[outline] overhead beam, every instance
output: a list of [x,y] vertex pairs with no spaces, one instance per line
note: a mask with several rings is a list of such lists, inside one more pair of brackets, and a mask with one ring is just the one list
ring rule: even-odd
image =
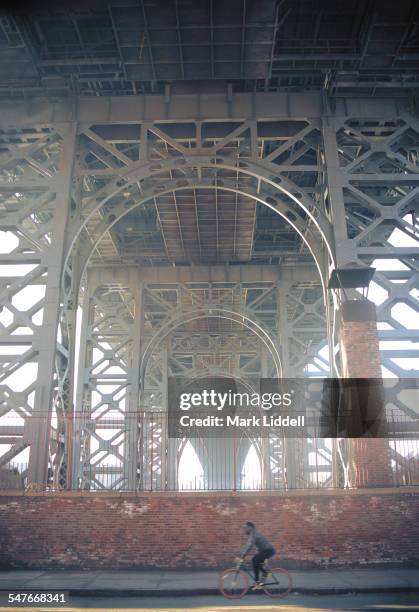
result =
[[320,280],[318,271],[314,264],[310,264],[302,266],[279,267],[274,265],[228,266],[155,267],[123,266],[91,266],[90,271],[96,275],[96,279],[100,284],[115,283],[127,283],[139,276],[144,283],[155,284],[202,283],[216,282],[233,283],[243,282],[256,283],[285,281],[290,282],[313,282],[320,285]]
[[[34,98],[30,101],[3,100],[0,104],[0,126],[20,126],[61,122],[77,121],[81,124],[114,123],[122,124],[161,121],[182,121],[215,120],[224,121],[256,119],[261,120],[289,120],[313,118],[320,118],[325,110],[324,105],[324,97],[320,91],[316,92],[292,93],[288,92],[232,93],[230,97],[226,93],[204,94],[172,94],[169,101],[166,96],[158,94],[111,97],[75,97],[58,99],[54,101]],[[363,99],[346,97],[345,100],[336,100],[335,116],[369,117],[373,116],[392,117],[399,115],[403,108],[403,101],[399,98],[373,99],[367,98]],[[404,107],[408,110],[408,97]]]

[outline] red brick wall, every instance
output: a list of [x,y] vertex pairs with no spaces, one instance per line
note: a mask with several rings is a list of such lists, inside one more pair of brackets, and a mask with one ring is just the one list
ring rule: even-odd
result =
[[243,543],[242,523],[246,520],[253,520],[261,530],[270,537],[281,557],[296,566],[392,563],[419,563],[419,486],[406,490],[351,491],[302,493],[216,494],[146,494],[136,495],[83,494],[0,496],[0,563],[2,567],[73,567],[108,568],[141,566],[164,567],[214,567],[230,564]]

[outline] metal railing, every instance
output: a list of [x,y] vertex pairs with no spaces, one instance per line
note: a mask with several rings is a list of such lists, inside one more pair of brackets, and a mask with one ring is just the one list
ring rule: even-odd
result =
[[[97,448],[82,449],[81,461],[77,466],[65,465],[55,466],[53,454],[43,486],[28,482],[28,461],[12,461],[0,467],[0,490],[45,490],[126,491],[131,490],[154,491],[241,491],[309,489],[337,489],[343,486],[340,461],[336,440],[320,438],[281,438],[272,434],[265,438],[250,439],[243,433],[242,437],[173,439],[168,438],[168,418],[165,412],[144,412],[136,418],[138,429],[138,465],[135,486],[128,487],[127,467],[124,455],[124,431],[121,427],[121,419],[103,418],[95,431],[98,437]],[[419,485],[419,441],[406,432],[399,437],[388,439],[391,460],[392,486]],[[74,428],[72,424],[67,430],[66,444],[72,449]],[[405,419],[397,415],[401,431],[405,429]],[[18,431],[19,425],[10,423],[9,428]],[[54,430],[53,439],[59,440],[58,433]],[[28,435],[28,422],[25,426],[25,435]],[[130,424],[125,416],[124,427]],[[113,437],[115,432],[120,432],[120,436]]]

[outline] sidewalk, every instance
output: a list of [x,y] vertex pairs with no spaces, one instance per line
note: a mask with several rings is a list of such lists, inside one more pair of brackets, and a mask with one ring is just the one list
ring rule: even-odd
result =
[[[218,571],[183,571],[165,570],[143,571],[139,570],[113,571],[105,570],[87,571],[72,571],[68,570],[56,571],[13,570],[0,572],[0,589],[47,590],[69,591],[72,595],[96,596],[187,595],[204,595],[218,593]],[[419,592],[419,568],[380,568],[376,569],[348,569],[291,571],[295,592],[311,594],[333,594],[357,592]]]

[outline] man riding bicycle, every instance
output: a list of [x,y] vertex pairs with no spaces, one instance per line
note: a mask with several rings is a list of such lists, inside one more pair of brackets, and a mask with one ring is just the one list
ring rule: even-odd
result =
[[252,561],[255,581],[254,590],[263,588],[263,581],[258,580],[261,570],[264,576],[265,575],[264,566],[264,561],[275,554],[275,549],[265,536],[258,532],[253,522],[247,521],[244,526],[245,531],[248,536],[247,542],[240,552],[240,556],[237,560],[237,562],[242,563],[244,558],[253,547],[256,547],[258,552],[253,556]]

